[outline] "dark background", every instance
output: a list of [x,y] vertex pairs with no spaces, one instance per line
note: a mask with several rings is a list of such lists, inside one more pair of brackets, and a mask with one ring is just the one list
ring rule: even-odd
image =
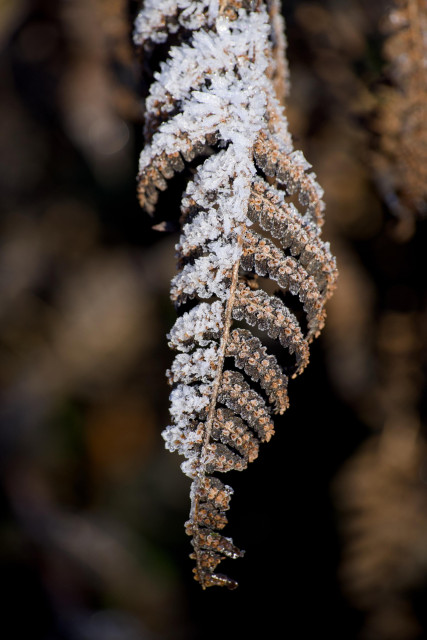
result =
[[[427,524],[424,419],[426,224],[393,216],[377,193],[373,155],[379,143],[374,123],[378,85],[388,82],[379,28],[387,2],[283,2],[287,22],[292,89],[287,112],[296,144],[312,163],[325,191],[328,219],[324,234],[338,258],[341,275],[325,334],[313,345],[310,366],[290,387],[291,408],[277,422],[276,436],[247,471],[226,478],[235,490],[227,531],[247,555],[223,568],[241,584],[234,593],[214,588],[203,592],[192,579],[189,542],[183,527],[189,511],[189,482],[179,470],[179,458],[164,451],[160,433],[168,423],[168,390],[164,373],[172,359],[165,336],[176,316],[168,294],[177,236],[151,230],[152,220],[137,206],[135,177],[142,138],[144,84],[140,61],[131,46],[130,30],[138,3],[124,0],[5,0],[0,4],[2,199],[0,273],[0,463],[0,549],[3,625],[10,640],[134,640],[271,637],[407,640],[426,637]],[[359,447],[376,447],[383,432],[390,433],[390,484],[375,456],[358,463]],[[358,499],[359,477],[372,479],[373,507],[369,490]],[[416,433],[416,448],[406,448],[407,433]]]

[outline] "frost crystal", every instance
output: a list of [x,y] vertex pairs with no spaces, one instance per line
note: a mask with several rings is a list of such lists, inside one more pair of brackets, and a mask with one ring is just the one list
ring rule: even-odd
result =
[[208,337],[212,334],[218,336],[223,326],[222,313],[223,315],[223,305],[216,300],[213,304],[201,303],[189,312],[184,313],[180,318],[178,318],[168,337],[170,347],[182,352],[188,352],[193,348],[195,343],[201,346],[207,346],[212,340]]
[[143,9],[139,13],[135,21],[134,36],[134,43],[140,46],[150,40],[154,43],[163,43],[167,38],[168,33],[175,33],[181,26],[191,30],[199,29],[203,26],[211,24],[218,14],[219,0],[185,0],[145,0]]

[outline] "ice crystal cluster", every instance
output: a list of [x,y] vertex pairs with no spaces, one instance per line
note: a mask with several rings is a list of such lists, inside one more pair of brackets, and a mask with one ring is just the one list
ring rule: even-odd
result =
[[[134,39],[148,57],[158,47],[167,48],[167,56],[155,74],[146,102],[146,145],[141,154],[138,180],[140,203],[150,213],[154,211],[159,191],[167,189],[167,180],[179,172],[188,177],[181,203],[182,234],[176,247],[179,271],[172,281],[171,298],[182,311],[169,335],[169,346],[178,352],[169,372],[172,424],[162,432],[168,449],[186,457],[181,469],[192,479],[190,516],[186,530],[192,538],[195,577],[204,588],[214,585],[236,587],[235,581],[215,571],[222,559],[243,555],[230,539],[222,534],[232,489],[213,474],[243,469],[257,457],[260,443],[269,441],[275,430],[270,412],[283,413],[288,406],[287,379],[300,373],[308,362],[310,341],[319,334],[325,319],[324,304],[334,288],[336,264],[320,234],[323,217],[322,191],[301,151],[295,152],[277,91],[288,85],[282,20],[277,0],[146,0],[136,20]],[[260,335],[268,345],[275,339],[290,353],[292,364],[285,369],[261,341]],[[262,288],[259,276],[274,283],[273,294]],[[288,295],[300,306],[300,314],[284,302]]]

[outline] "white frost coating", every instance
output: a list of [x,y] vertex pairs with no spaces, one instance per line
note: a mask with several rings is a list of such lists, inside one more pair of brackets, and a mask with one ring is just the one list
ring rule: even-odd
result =
[[178,275],[174,277],[172,281],[171,292],[172,298],[181,292],[187,295],[191,295],[195,293],[199,298],[210,298],[213,294],[222,300],[226,300],[229,294],[229,287],[225,281],[225,278],[230,277],[233,266],[240,257],[242,250],[238,244],[229,244],[223,239],[210,243],[211,254],[203,256],[196,259],[193,265],[187,264]]
[[302,151],[300,150],[294,150],[290,155],[292,162],[296,164],[301,166],[304,171],[311,169],[312,165],[307,161]]
[[155,43],[163,43],[167,38],[168,33],[175,33],[181,25],[190,30],[200,29],[203,25],[211,25],[217,16],[219,4],[217,0],[145,0],[144,5],[135,20],[135,24],[133,37],[135,45],[143,45],[148,41]]
[[[187,186],[187,194],[202,208],[209,208],[211,204],[211,198],[215,193],[215,204],[220,205],[220,209],[239,221],[246,222],[245,205],[250,193],[250,187],[255,170],[252,160],[247,152],[240,157],[235,144],[231,144],[228,149],[208,158],[199,169],[192,183]],[[243,144],[238,132],[235,136],[238,144]]]
[[[267,98],[275,92],[270,81],[266,76],[269,26],[268,13],[264,10],[258,13],[240,11],[238,20],[230,21],[220,16],[216,21],[216,31],[194,33],[191,45],[186,46],[184,59],[178,50],[173,49],[173,57],[163,66],[152,89],[153,98],[162,100],[162,89],[167,102],[167,94],[181,102],[181,113],[161,125],[151,144],[144,149],[140,158],[140,171],[150,164],[154,156],[164,152],[168,153],[181,149],[183,134],[192,140],[203,140],[207,133],[218,131],[223,142],[231,142],[236,145],[236,152],[251,149],[257,134],[264,122]],[[210,86],[199,90],[191,90],[195,72],[206,77],[209,73]],[[187,79],[187,74],[192,68],[191,78]],[[212,67],[218,69],[218,73],[212,72]]]
[[207,346],[213,341],[206,338],[206,333],[219,334],[223,326],[223,306],[218,300],[211,304],[201,303],[190,311],[185,313],[176,320],[175,324],[168,335],[169,346],[181,352],[189,352],[194,346],[189,343],[194,341],[201,346]]
[[179,384],[170,394],[171,405],[170,409],[170,413],[177,427],[184,428],[188,426],[190,417],[192,420],[196,414],[200,413],[209,402],[209,397],[211,388],[211,384],[203,384],[195,386],[191,386],[183,384]]
[[[198,92],[197,88],[204,83],[207,75],[217,78],[218,86],[226,87],[232,85],[236,91],[236,73],[230,66],[230,35],[226,30],[216,34],[201,31],[194,34],[191,45],[183,45],[171,48],[169,61],[161,63],[160,71],[155,74],[156,81],[151,85],[149,96],[146,102],[146,109],[149,114],[152,110],[156,111],[159,103],[163,105],[166,112],[170,109],[173,102],[188,99],[198,93],[204,93],[204,100],[219,104],[219,96],[210,88],[209,92]],[[232,24],[233,48],[231,54],[238,65],[243,68],[244,60],[249,50],[253,49],[251,32],[240,31],[240,21]],[[263,29],[268,36],[268,25],[263,23]],[[248,29],[253,26],[247,21],[246,25]],[[260,64],[266,64],[265,55]],[[218,20],[217,25],[222,24],[224,20]],[[263,77],[263,84],[267,81]]]
[[208,241],[216,240],[222,234],[224,229],[223,225],[222,216],[215,208],[208,211],[199,213],[189,224],[184,225],[180,241],[176,246],[177,251],[181,251],[185,256],[192,248],[202,245]]
[[179,382],[187,384],[200,380],[205,383],[213,379],[216,372],[216,364],[218,357],[218,346],[210,346],[212,347],[201,349],[197,349],[190,354],[181,353],[176,356],[172,365],[171,370],[174,382]]
[[[160,43],[165,41],[167,37],[165,18],[174,16],[178,12],[177,0],[145,0],[143,8],[136,17],[133,37],[135,45],[140,45],[151,39],[153,42]],[[176,31],[178,27],[177,25],[169,24],[168,28],[170,33]]]
[[194,480],[197,476],[199,467],[199,456],[195,456],[190,459],[183,462],[180,466],[182,472],[190,478]]
[[194,426],[194,416],[201,413],[209,403],[209,398],[211,394],[211,383],[192,386],[180,384],[170,394],[171,404],[170,411],[174,424],[167,427],[162,433],[166,449],[172,452],[176,451],[188,459],[188,463],[183,470],[185,474],[194,477],[194,470],[197,466],[197,461],[204,434],[204,426],[202,422]]
[[[236,155],[236,145],[231,145],[228,149],[206,160],[196,175],[194,181],[187,186],[187,194],[201,207],[209,210],[199,213],[192,221],[184,226],[180,242],[176,248],[185,255],[194,248],[198,246],[204,246],[213,257],[217,257],[225,272],[239,258],[241,253],[236,243],[237,236],[240,231],[239,223],[244,223],[248,226],[252,223],[246,218],[247,206],[254,169],[253,164],[248,155],[238,159]],[[216,209],[210,208],[212,194],[215,194]],[[232,237],[234,250],[230,251],[230,241]],[[217,267],[212,265],[213,269]]]
[[199,423],[194,429],[184,429],[171,425],[161,433],[165,441],[165,448],[172,452],[176,451],[187,458],[191,458],[197,456],[197,449],[203,441],[203,423]]

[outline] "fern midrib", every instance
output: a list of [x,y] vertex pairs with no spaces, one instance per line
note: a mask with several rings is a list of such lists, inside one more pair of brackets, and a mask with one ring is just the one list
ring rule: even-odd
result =
[[[200,484],[206,475],[206,470],[207,448],[210,441],[214,417],[216,409],[218,396],[222,380],[225,356],[232,322],[232,313],[238,281],[240,257],[233,266],[231,283],[225,312],[224,323],[224,329],[220,344],[218,362],[218,370],[213,384],[212,393],[208,414],[205,426],[205,432],[204,439],[201,451],[198,475],[195,481],[195,486],[193,512],[193,517],[194,521],[193,526],[194,548],[196,557],[197,569],[200,583],[203,589],[207,589],[204,582],[204,572],[201,568],[199,538],[198,511],[200,503]],[[246,227],[242,224],[242,231],[237,240],[237,243],[241,248]]]

